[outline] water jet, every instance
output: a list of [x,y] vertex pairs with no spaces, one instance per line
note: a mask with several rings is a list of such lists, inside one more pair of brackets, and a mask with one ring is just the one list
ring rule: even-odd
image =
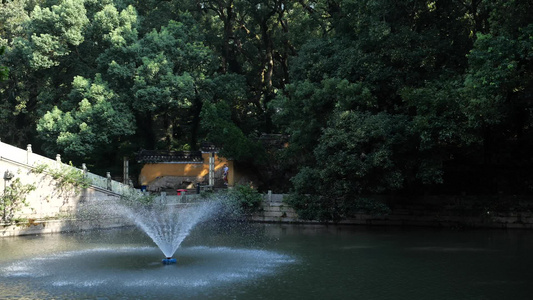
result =
[[143,232],[147,234],[163,253],[165,257],[162,261],[163,264],[175,264],[176,260],[173,256],[183,241],[189,234],[195,225],[211,216],[217,206],[217,202],[213,201],[206,201],[197,203],[163,204],[128,206],[119,207],[117,211],[124,215],[137,225]]

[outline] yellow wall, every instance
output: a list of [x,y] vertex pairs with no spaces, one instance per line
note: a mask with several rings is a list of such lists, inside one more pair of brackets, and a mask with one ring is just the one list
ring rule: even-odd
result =
[[[159,177],[166,176],[191,177],[196,177],[198,181],[202,181],[205,177],[207,179],[209,171],[209,159],[210,153],[202,153],[203,163],[159,163],[145,164],[141,170],[139,177],[139,184],[147,186],[154,180]],[[217,174],[219,174],[223,168],[224,164],[228,164],[229,170],[228,181],[228,185],[234,185],[234,175],[233,162],[226,159],[215,154],[215,176],[218,178]]]

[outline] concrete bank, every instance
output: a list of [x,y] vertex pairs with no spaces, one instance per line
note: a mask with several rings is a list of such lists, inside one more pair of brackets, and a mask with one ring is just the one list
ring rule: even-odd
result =
[[[25,150],[0,142],[0,174],[4,176],[0,183],[0,194],[6,207],[0,212],[0,220],[8,220],[14,222],[7,225],[0,223],[0,237],[93,229],[124,226],[123,221],[110,218],[89,221],[87,217],[79,214],[89,205],[100,203],[111,203],[125,197],[130,198],[139,198],[145,195],[128,185],[112,180],[109,171],[105,177],[90,173],[84,165],[80,170],[61,161],[61,156],[57,155],[55,160],[34,153],[30,144]],[[84,187],[78,187],[71,182],[81,182],[83,177]],[[7,206],[5,199],[18,199],[15,204],[8,202]]]
[[[389,226],[413,226],[436,227],[461,228],[488,228],[511,229],[533,229],[533,214],[531,211],[500,213],[488,211],[475,215],[465,215],[460,212],[445,208],[438,210],[432,210],[418,206],[401,206],[392,209],[391,214],[378,216],[366,214],[355,214],[352,218],[339,222],[339,224],[354,225]],[[320,224],[321,222],[300,219],[296,212],[283,201],[283,195],[267,195],[262,205],[262,210],[249,217],[249,221],[272,223]]]
[[[529,212],[513,213],[492,213],[488,211],[484,214],[477,216],[465,216],[453,211],[444,209],[439,211],[425,209],[418,207],[396,207],[389,215],[375,216],[361,213],[348,220],[343,220],[338,224],[349,225],[386,226],[413,226],[455,228],[533,229],[533,213]],[[115,218],[101,218],[97,220],[75,219],[53,220],[45,220],[33,219],[13,225],[0,225],[0,238],[23,235],[35,235],[65,232],[72,232],[85,230],[108,229],[134,225],[126,219],[113,217]],[[261,211],[250,216],[248,220],[252,222],[293,224],[326,224],[320,222],[300,219],[297,213],[283,201],[284,195],[278,194],[265,195]],[[167,201],[172,200],[179,203],[185,198],[167,196]]]
[[115,219],[97,220],[99,221],[91,220],[78,220],[74,219],[54,220],[35,220],[31,219],[26,222],[22,222],[17,224],[3,225],[0,224],[0,238],[5,237],[9,237],[29,235],[34,235],[49,234],[65,232],[77,232],[87,230],[108,229],[128,226],[132,226],[131,223],[119,218],[113,218]]

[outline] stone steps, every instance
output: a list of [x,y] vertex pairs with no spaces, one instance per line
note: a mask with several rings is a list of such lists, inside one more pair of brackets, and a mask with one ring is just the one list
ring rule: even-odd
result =
[[285,203],[282,202],[282,197],[272,197],[264,201],[261,206],[263,211],[252,216],[252,221],[273,222],[300,222],[299,218],[295,211]]

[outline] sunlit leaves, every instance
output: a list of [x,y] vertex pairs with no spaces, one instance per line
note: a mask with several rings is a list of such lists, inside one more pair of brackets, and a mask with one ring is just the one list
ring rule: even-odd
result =
[[73,90],[70,95],[70,101],[77,102],[77,106],[70,111],[63,111],[57,107],[46,113],[37,125],[37,129],[45,141],[49,151],[61,149],[62,152],[72,157],[84,157],[95,154],[94,151],[101,151],[115,143],[115,138],[129,136],[134,133],[133,117],[122,104],[118,103],[116,95],[98,75],[93,81],[80,77],[76,77],[73,83]]
[[68,55],[71,51],[70,46],[76,46],[80,44],[84,41],[83,31],[89,22],[83,2],[75,0],[60,1],[58,5],[54,5],[50,8],[43,8],[36,6],[31,15],[32,30],[33,32],[31,39],[35,49],[32,60],[32,66],[37,69],[48,68],[59,65],[58,58]]
[[[6,80],[8,77],[9,71],[7,67],[0,65],[0,82]],[[0,56],[4,54],[5,48],[6,47],[0,47]]]

